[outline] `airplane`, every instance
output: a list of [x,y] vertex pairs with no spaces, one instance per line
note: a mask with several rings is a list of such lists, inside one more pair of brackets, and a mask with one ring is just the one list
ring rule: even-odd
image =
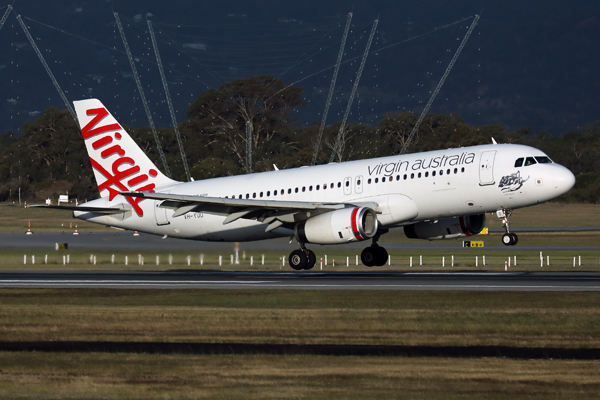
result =
[[543,203],[564,194],[573,187],[576,178],[567,168],[555,163],[542,151],[525,145],[509,144],[492,144],[400,155],[186,182],[172,180],[160,171],[98,99],[88,99],[73,102],[101,197],[70,208],[75,218],[112,227],[164,236],[204,241],[242,242],[287,237],[295,239],[300,247],[289,254],[289,265],[295,270],[309,270],[316,264],[315,252],[306,248],[307,244],[329,245],[371,240],[371,244],[361,252],[361,262],[367,266],[383,266],[389,257],[386,249],[378,244],[379,238],[393,228],[402,226],[407,237],[430,240],[465,237],[479,234],[485,226],[486,213],[495,213],[501,218],[505,232],[501,241],[506,245],[516,245],[518,238],[509,225],[511,210]]

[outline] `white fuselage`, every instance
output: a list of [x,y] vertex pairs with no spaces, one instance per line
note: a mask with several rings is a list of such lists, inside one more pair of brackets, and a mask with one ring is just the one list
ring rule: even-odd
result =
[[[275,171],[181,183],[155,188],[156,193],[265,200],[276,200],[328,203],[376,203],[379,223],[386,227],[404,225],[431,219],[493,212],[500,209],[514,209],[534,205],[555,198],[569,190],[574,185],[574,176],[567,168],[554,163],[537,164],[515,167],[515,161],[519,158],[546,156],[543,152],[529,146],[506,144],[497,144],[435,151]],[[143,215],[132,212],[119,216],[101,215],[89,212],[74,211],[75,217],[110,226],[160,235],[208,241],[248,241],[293,235],[293,230],[280,228],[265,233],[266,226],[259,221],[240,219],[232,223],[223,225],[226,216],[193,212],[173,218],[174,210],[158,207],[163,202],[146,199],[139,202]],[[111,202],[107,197],[88,202],[84,206],[113,207],[128,203],[124,196],[118,195]]]

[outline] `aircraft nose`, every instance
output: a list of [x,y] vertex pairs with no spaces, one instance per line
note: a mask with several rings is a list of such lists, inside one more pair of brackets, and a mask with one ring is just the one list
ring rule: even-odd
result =
[[574,174],[569,170],[563,166],[559,166],[556,171],[553,171],[553,185],[554,189],[558,190],[562,194],[568,192],[574,185],[576,180]]

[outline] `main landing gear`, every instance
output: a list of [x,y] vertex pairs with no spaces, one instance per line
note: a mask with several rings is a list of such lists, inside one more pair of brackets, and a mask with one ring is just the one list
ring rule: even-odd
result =
[[306,249],[305,245],[301,243],[301,248],[297,250],[292,251],[289,257],[289,265],[295,270],[309,270],[313,268],[316,262],[316,256],[314,252],[308,249]]
[[502,237],[502,243],[507,246],[515,246],[518,242],[518,238],[517,234],[510,232],[509,223],[509,219],[511,215],[511,210],[503,209],[497,211],[497,216],[501,219],[505,233]]
[[[387,233],[388,229],[380,229],[373,238],[372,245],[364,249],[361,254],[361,260],[364,265],[368,267],[377,266],[383,266],[388,260],[388,253],[386,249],[378,245],[377,242],[382,234]],[[309,270],[313,268],[316,263],[316,256],[314,252],[306,248],[304,243],[300,243],[300,248],[291,252],[288,259],[290,267],[295,270]]]
[[386,233],[390,230],[384,229],[379,229],[376,235],[372,238],[373,241],[371,246],[364,249],[361,254],[361,260],[364,265],[368,267],[377,266],[383,266],[388,260],[388,253],[386,249],[378,245],[377,242],[382,234]]

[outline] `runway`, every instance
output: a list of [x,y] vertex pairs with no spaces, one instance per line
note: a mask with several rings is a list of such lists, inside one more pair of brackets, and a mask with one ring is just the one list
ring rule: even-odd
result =
[[86,271],[82,272],[64,271],[44,272],[40,271],[20,272],[0,272],[0,288],[102,288],[125,289],[264,289],[327,290],[461,290],[484,291],[600,291],[600,273],[583,272],[579,273],[509,272],[451,272],[447,273],[370,271],[366,272],[229,272],[217,271],[173,270],[171,271]]

